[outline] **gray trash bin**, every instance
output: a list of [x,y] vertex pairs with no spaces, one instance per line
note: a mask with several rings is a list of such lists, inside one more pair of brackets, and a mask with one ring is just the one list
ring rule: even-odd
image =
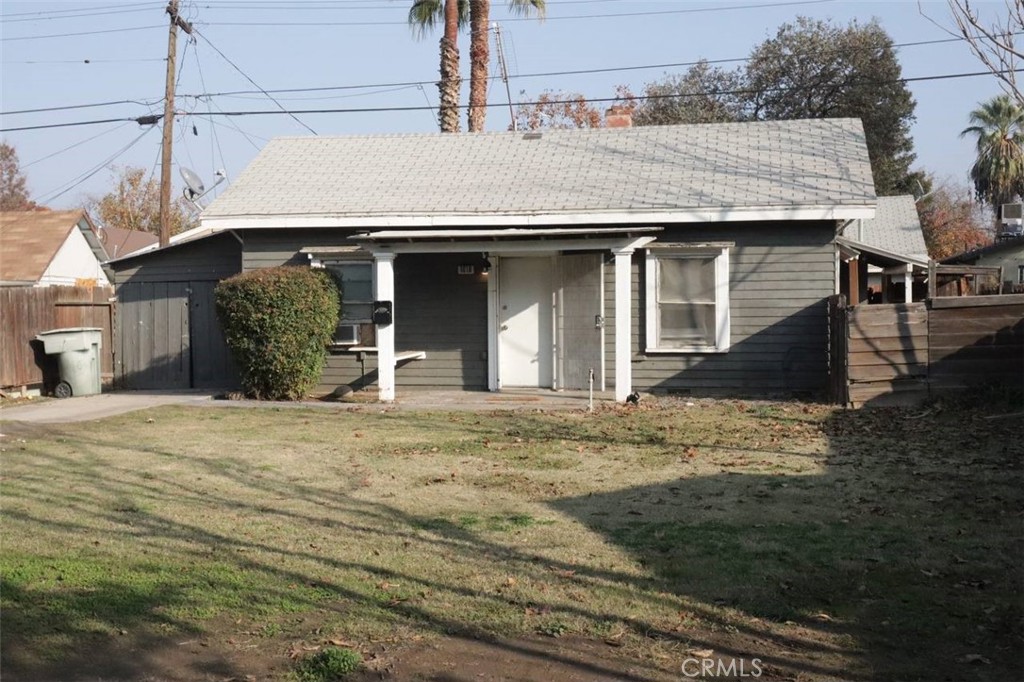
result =
[[99,394],[101,390],[100,359],[100,349],[102,345],[102,330],[98,328],[66,328],[42,332],[35,338],[42,342],[45,354],[57,356],[60,380],[54,392],[57,397],[61,398]]

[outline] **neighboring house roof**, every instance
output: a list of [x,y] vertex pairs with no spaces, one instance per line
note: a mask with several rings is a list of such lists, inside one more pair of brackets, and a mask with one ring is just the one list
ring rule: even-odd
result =
[[234,183],[202,215],[202,225],[213,230],[252,227],[393,227],[594,224],[639,224],[656,220],[696,221],[782,219],[844,219],[874,215],[875,194],[862,124],[857,118],[598,129],[458,134],[425,134],[284,138],[272,140]]
[[914,197],[907,195],[902,196],[878,197],[875,218],[857,220],[846,226],[842,236],[851,242],[875,249],[884,253],[901,255],[913,260],[928,262],[927,250]]
[[104,246],[108,258],[112,260],[126,256],[134,252],[159,242],[159,237],[152,233],[113,227],[103,227],[99,232],[100,240]]
[[[78,229],[83,219],[88,227],[92,225],[85,210],[48,211],[22,211],[0,212],[0,282],[11,283],[35,283],[42,277],[58,252],[67,240],[72,230]],[[98,253],[97,262],[102,261],[102,252],[97,243],[86,236],[94,253]],[[83,229],[84,236],[90,229]]]
[[995,242],[987,246],[978,248],[944,259],[941,263],[948,264],[972,264],[983,257],[999,253],[1008,250],[1019,249],[1024,250],[1024,236],[1007,239],[1003,239]]

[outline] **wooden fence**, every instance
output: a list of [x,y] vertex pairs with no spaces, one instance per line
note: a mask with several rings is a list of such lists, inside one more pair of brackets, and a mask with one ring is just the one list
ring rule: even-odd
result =
[[830,355],[830,397],[835,403],[854,405],[916,402],[930,395],[982,385],[998,385],[1024,390],[1024,294],[996,296],[932,299],[925,303],[882,305],[863,305],[846,309],[843,297],[832,297],[829,305],[833,340]]
[[113,287],[98,287],[92,288],[56,286],[43,288],[21,287],[0,288],[0,387],[39,386],[49,379],[46,359],[34,339],[38,333],[56,328],[93,327],[102,329],[101,378],[105,386],[112,382],[115,346],[112,334],[116,310]]

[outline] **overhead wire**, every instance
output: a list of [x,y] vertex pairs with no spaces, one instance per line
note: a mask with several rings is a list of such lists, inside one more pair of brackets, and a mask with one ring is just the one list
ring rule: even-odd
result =
[[24,170],[32,166],[78,147],[127,126],[131,122],[122,122],[121,124],[63,148],[27,163],[20,164],[20,168]]
[[[303,109],[299,110],[264,110],[230,111],[219,110],[207,115],[231,117],[287,114],[293,118],[297,115],[353,113],[375,113],[421,111],[430,107],[417,106],[387,107]],[[635,95],[630,99],[641,100],[653,100],[710,96],[754,94],[772,92],[798,91],[821,86],[816,84],[811,86],[784,87],[756,89],[742,89],[652,95],[648,94]],[[985,76],[992,76],[992,71],[974,72],[903,78],[880,81],[863,81],[859,85],[884,85],[889,84],[934,81]],[[7,132],[87,125],[131,120],[142,123],[137,119],[107,119],[103,120],[0,129],[0,132]],[[548,104],[577,103],[575,102],[602,103],[620,101],[621,97],[604,97],[567,100],[549,100]],[[505,107],[508,103],[488,103],[486,107]],[[539,102],[520,102],[524,106],[533,106]],[[1014,69],[1013,73],[1023,73],[1024,69]],[[469,106],[460,104],[457,108],[464,109]]]
[[281,111],[287,114],[294,120],[313,134],[317,135],[318,133],[291,113],[282,105],[276,99],[260,86],[247,74],[211,42],[208,37],[197,29],[193,27],[193,31],[202,38],[205,42],[237,71],[279,107]]
[[46,204],[58,198],[83,183],[125,153],[156,127],[152,126],[142,132],[132,140],[92,169],[56,189],[44,194],[40,195],[40,203]]
[[122,100],[72,105],[7,111],[0,112],[0,116],[16,115],[20,114],[50,112],[89,108],[93,108],[126,104],[135,104],[143,106],[150,106],[154,103],[158,103],[162,101],[162,97],[158,100],[149,101],[141,100]]
[[9,17],[19,17],[82,12],[89,10],[123,9],[131,7],[159,7],[163,6],[163,2],[138,2],[140,3],[107,5],[97,7],[85,8],[78,7],[59,10],[42,10],[30,12],[10,13],[4,13],[0,14],[0,19],[7,21]]
[[[153,7],[135,9],[124,8],[116,10],[92,12],[82,12],[75,14],[69,14],[58,16],[43,16],[19,18],[12,19],[7,16],[2,17],[5,23],[15,23],[58,20],[88,17],[125,14],[152,11]],[[160,3],[156,3],[158,7]]]
[[[821,4],[834,2],[836,0],[793,0],[786,2],[779,2],[760,4],[730,5],[718,5],[710,7],[594,14],[560,15],[546,15],[544,21],[553,21],[591,19],[675,15],[738,10],[744,10]],[[216,22],[218,26],[300,26],[369,26],[406,25],[408,20],[398,21],[387,20],[385,21],[297,21],[262,22],[258,21],[246,22]],[[538,21],[535,17],[521,16],[504,17],[501,22],[511,22]]]
[[166,28],[162,25],[149,25],[147,26],[139,26],[76,32],[63,33],[59,34],[36,35],[9,37],[8,36],[0,37],[0,42],[10,42],[30,40],[38,40],[54,38],[74,37],[115,33],[120,33]]
[[149,62],[166,61],[166,58],[143,58],[121,59],[99,59],[83,58],[85,59],[67,60],[23,60],[19,61],[5,60],[4,63],[8,65],[14,64],[25,65],[75,64],[84,64],[89,65],[93,64],[124,63],[142,63]]
[[[274,95],[278,94],[324,92],[339,90],[400,87],[417,87],[436,84],[437,78],[430,80],[349,85],[320,86],[316,87],[226,91],[213,93],[207,92],[196,94],[179,94],[178,98],[204,98],[268,93]],[[519,79],[632,71],[688,67],[703,63],[714,65],[749,61],[750,57],[740,57],[708,60],[636,65],[528,73],[510,73],[510,78]],[[107,106],[122,104],[141,104],[148,107],[153,102],[161,102],[162,98],[146,102],[128,100],[61,106],[0,112],[0,116]],[[892,44],[894,48],[915,47],[957,42],[963,42],[964,38],[960,37],[948,38]],[[511,37],[513,32],[506,32],[505,35]],[[469,79],[463,79],[464,84]]]
[[[211,123],[210,129],[211,131],[211,160],[215,158],[214,151],[214,145],[219,154],[220,164],[222,168],[226,167],[225,157],[217,134],[216,127]],[[196,69],[200,79],[200,84],[205,91],[206,89],[205,77],[202,68],[198,48],[193,51],[193,57],[196,64]],[[206,102],[207,107],[207,111],[211,111],[211,104],[208,99]],[[201,101],[202,100],[197,100],[197,104]]]

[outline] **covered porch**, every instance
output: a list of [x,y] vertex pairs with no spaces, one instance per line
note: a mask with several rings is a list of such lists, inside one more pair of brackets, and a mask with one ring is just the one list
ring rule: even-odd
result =
[[[451,371],[467,373],[471,364],[486,374],[486,390],[523,397],[539,391],[595,391],[599,396],[611,385],[610,395],[623,402],[632,390],[631,362],[632,312],[631,268],[633,252],[654,240],[658,227],[624,228],[592,228],[389,230],[360,233],[349,238],[372,266],[374,344],[348,348],[348,351],[375,355],[378,399],[392,403],[399,389],[396,367],[431,361],[431,351],[421,340],[443,336],[454,340],[446,350],[459,346],[458,338],[486,338],[485,350],[451,355]],[[321,248],[306,251],[314,265],[330,262],[332,250]],[[463,290],[476,292],[469,299]]]

